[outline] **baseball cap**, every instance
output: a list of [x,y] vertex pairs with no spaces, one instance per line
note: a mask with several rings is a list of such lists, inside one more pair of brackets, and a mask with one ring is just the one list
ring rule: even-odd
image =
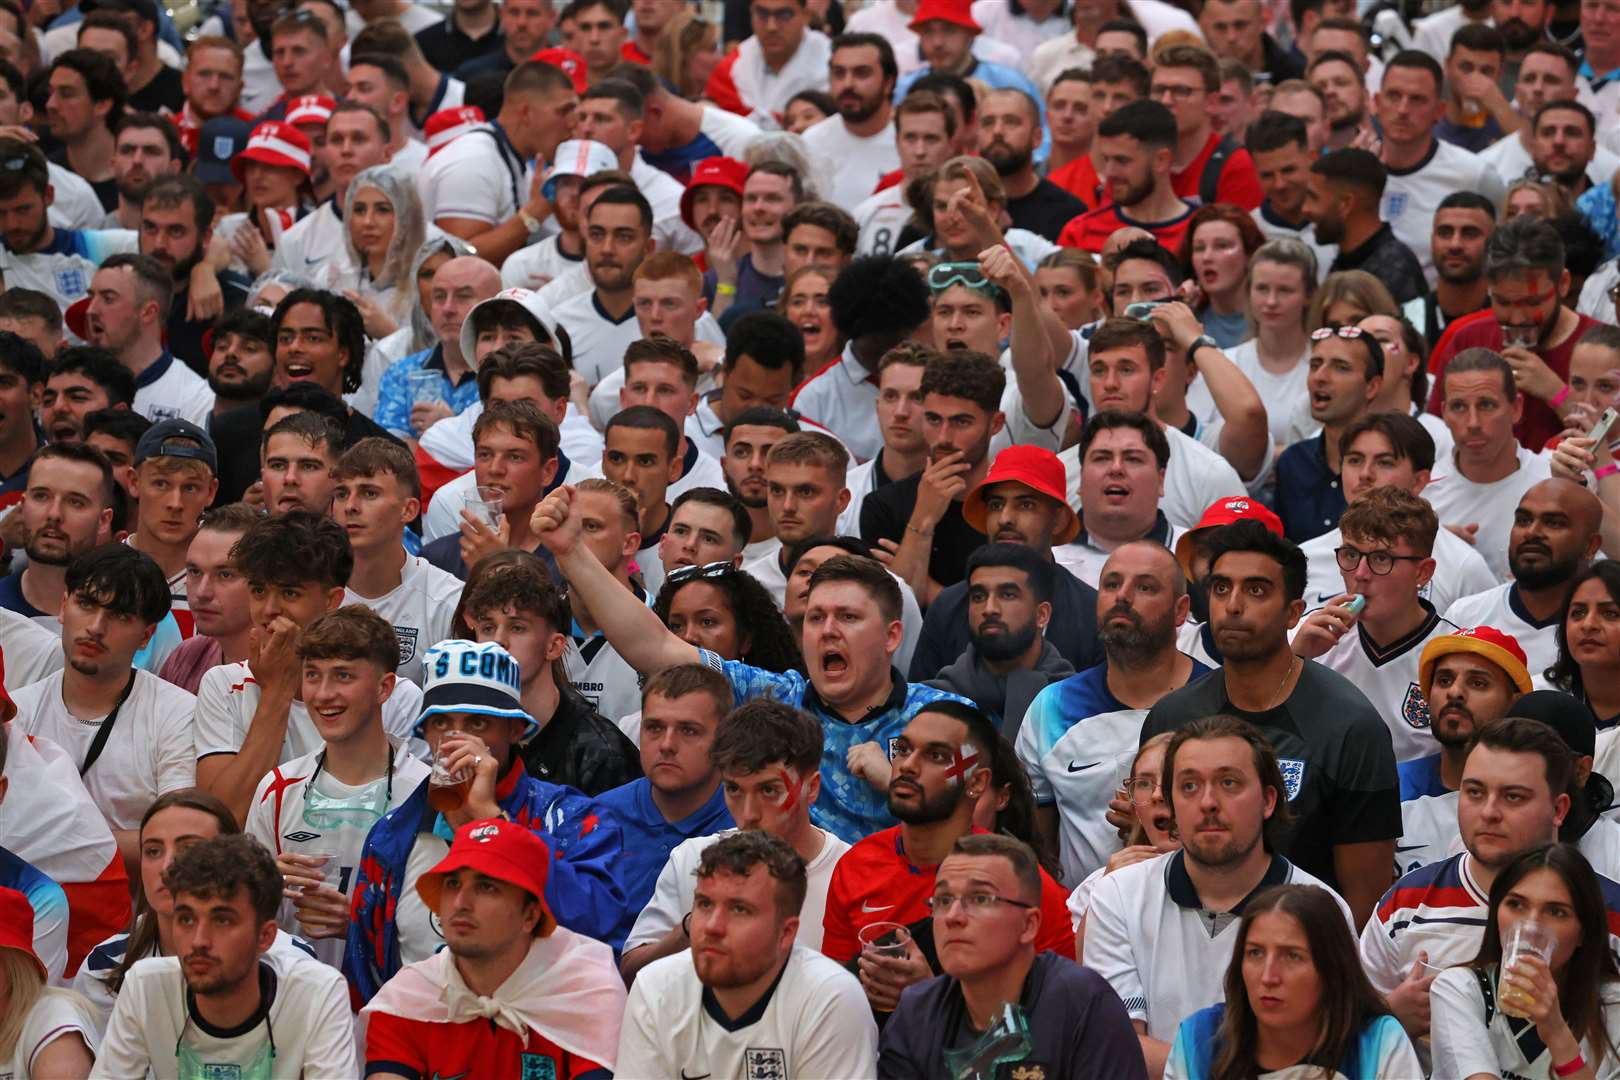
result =
[[463,106],[438,111],[429,116],[423,127],[424,137],[430,157],[459,136],[487,126],[486,117],[482,109],[475,106]]
[[749,169],[743,161],[727,157],[716,156],[703,159],[694,166],[687,186],[680,199],[680,212],[682,220],[694,230],[697,226],[692,217],[691,200],[695,191],[702,186],[720,186],[742,196]]
[[246,162],[253,161],[274,166],[298,169],[308,178],[311,171],[311,142],[296,126],[284,121],[264,121],[255,126],[248,139],[246,148],[229,162],[232,173],[239,183],[243,182],[243,169]]
[[984,479],[966,495],[962,507],[962,518],[975,529],[985,533],[986,515],[984,492],[988,487],[1005,482],[1017,482],[1056,501],[1063,509],[1064,521],[1053,537],[1053,544],[1069,543],[1079,534],[1079,520],[1066,498],[1066,474],[1063,464],[1051,451],[1032,445],[1021,444],[1008,447],[996,455]]
[[[1508,710],[1506,716],[1539,721],[1552,728],[1575,756],[1591,758],[1595,755],[1596,718],[1588,706],[1571,694],[1550,690],[1537,690],[1520,697]],[[1612,783],[1604,776],[1594,770],[1589,772],[1582,789],[1585,804],[1578,818],[1588,821],[1607,810],[1613,802],[1615,793]],[[1571,821],[1566,818],[1565,827],[1571,826]]]
[[1279,517],[1260,502],[1247,496],[1235,496],[1221,498],[1207,506],[1197,524],[1176,540],[1174,551],[1176,558],[1189,578],[1192,576],[1191,563],[1194,551],[1193,538],[1201,530],[1225,526],[1244,520],[1257,520],[1270,532],[1279,537],[1283,535],[1283,527]]
[[604,144],[590,140],[566,140],[559,145],[555,155],[553,165],[543,184],[543,194],[548,199],[555,199],[556,180],[562,176],[587,177],[596,173],[618,168],[619,163],[613,151]]
[[915,14],[907,28],[918,32],[922,25],[930,21],[943,21],[980,33],[983,29],[974,19],[970,10],[971,0],[921,0],[917,7]]
[[1532,687],[1525,652],[1513,636],[1490,626],[1478,626],[1431,639],[1425,646],[1420,657],[1419,686],[1426,698],[1429,693],[1436,664],[1443,656],[1458,653],[1472,653],[1496,665],[1510,678],[1522,694],[1530,694]]
[[0,948],[14,949],[26,955],[38,968],[43,979],[50,978],[45,966],[34,949],[33,941],[35,913],[32,905],[24,894],[14,889],[0,887]]
[[314,124],[324,127],[338,105],[335,99],[324,95],[308,95],[295,98],[288,101],[284,117],[285,122],[293,125]]
[[543,913],[535,936],[547,937],[557,926],[545,900],[545,888],[549,872],[551,852],[544,840],[526,826],[509,821],[492,818],[468,823],[458,829],[446,856],[417,879],[416,891],[431,912],[438,913],[444,877],[453,871],[467,869],[521,888],[539,901]]
[[429,648],[423,656],[424,689],[423,708],[413,731],[417,736],[423,735],[425,720],[431,715],[471,713],[520,719],[526,724],[519,740],[526,740],[539,732],[539,725],[523,707],[521,699],[521,675],[519,662],[497,642],[477,643],[463,639],[448,639]]
[[166,457],[199,461],[207,465],[211,472],[218,474],[217,449],[211,437],[199,426],[181,418],[171,418],[152,425],[137,442],[133,462],[137,466],[152,457]]
[[246,147],[252,128],[251,122],[228,116],[221,116],[206,120],[200,129],[197,146],[197,158],[193,171],[198,181],[208,184],[241,183],[240,178],[235,175],[231,162]]
[[586,62],[582,55],[575,51],[559,47],[550,47],[539,50],[530,56],[529,60],[546,63],[558,68],[568,75],[577,94],[584,94],[588,86],[587,69]]
[[478,315],[482,310],[486,315],[491,306],[511,305],[532,319],[556,341],[558,337],[556,325],[546,306],[538,302],[538,292],[525,288],[513,287],[502,290],[494,296],[478,302],[469,310],[460,330],[460,340],[463,356],[470,358],[475,355],[476,336],[479,322]]

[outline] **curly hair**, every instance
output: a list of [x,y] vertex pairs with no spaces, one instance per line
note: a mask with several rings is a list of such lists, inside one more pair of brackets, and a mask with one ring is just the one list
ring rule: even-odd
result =
[[868,256],[855,259],[840,273],[830,288],[828,298],[834,325],[844,340],[875,338],[883,340],[878,357],[923,324],[930,316],[929,292],[921,275],[905,261],[893,256]]
[[704,582],[714,587],[724,595],[742,636],[740,661],[778,674],[790,670],[803,671],[802,655],[790,628],[772,596],[751,574],[738,570],[710,576],[685,576],[664,582],[652,609],[667,627],[674,597],[682,589],[696,582]]

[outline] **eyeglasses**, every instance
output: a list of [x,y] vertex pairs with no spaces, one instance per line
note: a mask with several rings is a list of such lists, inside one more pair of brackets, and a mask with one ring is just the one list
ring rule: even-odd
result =
[[1335,555],[1338,566],[1345,572],[1354,572],[1365,558],[1370,571],[1376,576],[1386,576],[1392,571],[1395,561],[1406,561],[1421,562],[1424,557],[1412,555],[1396,555],[1387,550],[1363,551],[1349,545],[1344,545],[1335,549]]
[[1311,332],[1309,339],[1314,342],[1326,340],[1335,336],[1341,338],[1354,340],[1362,337],[1370,332],[1358,326],[1348,325],[1335,327],[1331,326],[1325,326]]
[[705,564],[681,566],[666,572],[665,582],[676,583],[692,579],[708,579],[719,578],[738,573],[737,569],[730,561],[716,561]]
[[1201,87],[1181,85],[1162,85],[1151,87],[1149,97],[1154,100],[1168,96],[1174,99],[1183,101],[1188,99],[1197,93],[1204,92]]
[[1130,800],[1134,802],[1149,802],[1161,786],[1160,778],[1151,774],[1144,774],[1133,775],[1126,781],[1124,786]]
[[1028,910],[1035,909],[1036,905],[989,893],[971,893],[959,896],[948,892],[939,892],[926,900],[927,906],[935,916],[946,915],[959,900],[963,905],[966,912],[971,916],[987,914],[995,904],[1000,903]]

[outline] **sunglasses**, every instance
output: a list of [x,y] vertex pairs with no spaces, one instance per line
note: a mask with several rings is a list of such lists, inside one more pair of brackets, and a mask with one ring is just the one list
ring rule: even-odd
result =
[[717,561],[705,564],[683,566],[668,571],[665,576],[666,583],[675,583],[695,579],[710,579],[721,578],[741,572],[730,561]]
[[1312,331],[1309,337],[1312,342],[1326,340],[1335,336],[1351,340],[1358,339],[1371,332],[1357,326],[1349,325],[1336,327],[1326,326]]

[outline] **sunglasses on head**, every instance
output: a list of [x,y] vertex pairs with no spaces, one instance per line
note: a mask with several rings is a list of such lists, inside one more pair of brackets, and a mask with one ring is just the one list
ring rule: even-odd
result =
[[683,566],[668,571],[665,576],[666,582],[675,583],[693,579],[709,579],[720,578],[739,573],[738,569],[730,561],[717,561],[704,564]]
[[1337,327],[1325,326],[1311,332],[1309,336],[1311,341],[1323,341],[1335,336],[1347,339],[1357,339],[1371,332],[1358,326],[1347,325]]

